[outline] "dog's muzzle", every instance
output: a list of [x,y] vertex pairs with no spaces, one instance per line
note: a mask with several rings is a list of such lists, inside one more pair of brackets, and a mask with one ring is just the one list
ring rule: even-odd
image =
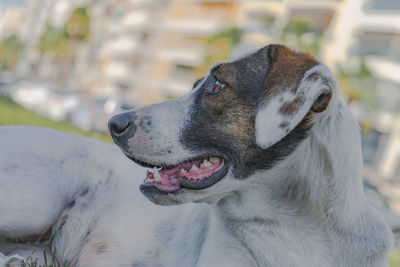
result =
[[[223,178],[226,174],[228,170],[228,165],[225,157],[221,156],[220,153],[205,153],[201,155],[195,155],[188,154],[187,157],[182,157],[179,142],[172,142],[166,137],[174,135],[168,135],[168,131],[164,131],[161,135],[157,127],[161,124],[161,128],[165,129],[166,125],[162,124],[165,120],[161,116],[155,122],[153,117],[147,109],[145,113],[142,109],[113,116],[108,123],[109,130],[113,140],[120,148],[127,157],[136,163],[144,167],[151,168],[147,173],[144,182],[141,186],[141,191],[156,190],[162,193],[169,193],[176,192],[183,188],[195,190],[201,190],[211,186]],[[170,158],[177,155],[180,156],[167,165],[165,158]]]

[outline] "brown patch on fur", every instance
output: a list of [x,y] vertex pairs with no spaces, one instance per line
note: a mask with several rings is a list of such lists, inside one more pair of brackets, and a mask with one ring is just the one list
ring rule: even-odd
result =
[[327,84],[328,85],[333,83],[332,79],[323,75],[319,72],[313,72],[304,79],[307,81],[317,81],[320,77],[322,85],[323,84]]
[[296,96],[296,98],[292,101],[283,103],[279,110],[279,113],[285,116],[290,116],[297,112],[298,110],[304,102],[304,98],[301,96]]
[[318,64],[318,61],[310,55],[302,52],[297,52],[280,45],[270,45],[270,64],[272,64],[264,81],[264,92],[267,96],[263,99],[270,99],[275,96],[287,91],[290,91],[295,94],[305,72]]
[[219,130],[224,132],[228,135],[233,134],[240,139],[248,141],[252,139],[254,135],[254,127],[252,123],[248,118],[249,118],[248,114],[252,112],[243,100],[236,95],[233,89],[228,87],[222,91],[217,94],[204,97],[200,103],[201,106],[210,113],[211,117],[216,121],[220,123],[218,124],[224,127]]
[[234,66],[233,64],[235,63],[221,63],[218,67],[218,68],[215,72],[215,74],[219,77],[223,77],[224,81],[231,85],[236,85],[236,75]]
[[333,83],[332,79],[325,76],[322,76],[322,82],[323,84],[327,84],[328,85]]
[[316,81],[320,78],[318,77],[321,77],[321,73],[317,72],[314,72],[312,73],[306,77],[306,81]]

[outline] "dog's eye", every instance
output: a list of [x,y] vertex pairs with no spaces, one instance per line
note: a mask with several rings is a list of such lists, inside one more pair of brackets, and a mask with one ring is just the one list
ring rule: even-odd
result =
[[226,85],[223,83],[217,80],[216,80],[214,84],[214,86],[212,90],[212,92],[216,93],[217,92],[224,88]]

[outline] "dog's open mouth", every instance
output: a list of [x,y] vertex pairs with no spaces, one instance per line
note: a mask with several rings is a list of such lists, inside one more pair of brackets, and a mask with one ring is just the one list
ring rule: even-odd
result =
[[143,188],[154,187],[163,192],[175,192],[182,188],[198,190],[204,189],[214,184],[224,177],[228,169],[223,158],[217,157],[208,157],[204,158],[187,161],[174,166],[168,166],[160,168],[154,166],[152,170],[148,170],[144,183],[140,186]]

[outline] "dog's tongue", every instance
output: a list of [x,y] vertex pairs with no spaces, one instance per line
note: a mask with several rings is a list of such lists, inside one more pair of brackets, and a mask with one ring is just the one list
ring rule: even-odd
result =
[[164,169],[159,170],[155,168],[151,171],[147,171],[147,176],[145,182],[155,183],[159,186],[163,188],[164,190],[171,191],[180,187],[179,184],[179,179],[185,179],[193,181],[197,181],[205,179],[211,176],[215,172],[221,169],[224,163],[222,159],[215,157],[211,157],[206,159],[200,159],[189,162],[182,163],[178,165]]

